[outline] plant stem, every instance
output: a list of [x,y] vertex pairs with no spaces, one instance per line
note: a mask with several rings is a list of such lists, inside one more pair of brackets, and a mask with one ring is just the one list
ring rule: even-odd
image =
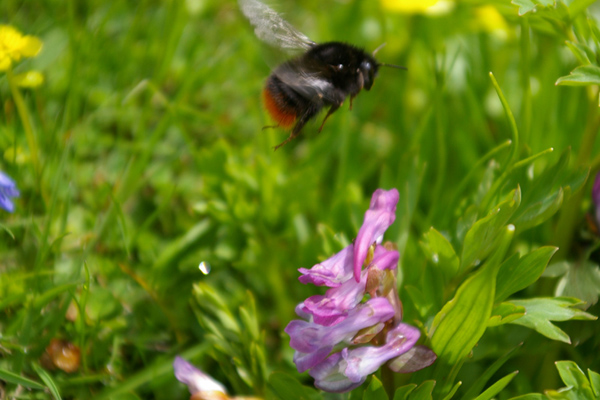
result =
[[29,117],[29,113],[21,92],[18,89],[14,77],[14,75],[10,66],[6,71],[7,77],[12,95],[20,118],[24,128],[33,164],[37,178],[39,179],[41,174],[41,168],[38,156],[38,147],[36,138]]

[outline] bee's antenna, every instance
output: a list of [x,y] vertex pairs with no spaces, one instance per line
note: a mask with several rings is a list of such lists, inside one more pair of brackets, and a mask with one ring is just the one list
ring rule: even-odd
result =
[[392,64],[382,63],[378,63],[378,66],[384,66],[398,69],[407,70],[407,68],[403,66],[400,66]]
[[379,50],[380,51],[384,46],[385,48],[386,42],[383,43],[375,49],[372,53],[373,56],[375,56]]

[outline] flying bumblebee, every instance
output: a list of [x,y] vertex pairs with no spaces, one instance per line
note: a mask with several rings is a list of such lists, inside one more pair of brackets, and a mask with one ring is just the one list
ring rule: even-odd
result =
[[303,51],[302,55],[293,58],[275,68],[267,80],[262,93],[265,108],[280,128],[291,129],[290,137],[275,147],[275,150],[287,143],[298,135],[306,123],[317,115],[324,107],[329,106],[328,111],[319,129],[320,132],[329,116],[337,110],[349,95],[351,110],[354,97],[363,89],[370,90],[380,66],[389,66],[397,68],[404,68],[389,64],[378,63],[373,56],[379,48],[374,51],[372,55],[355,46],[340,42],[329,42],[317,44],[296,29],[271,8],[256,0],[239,0],[240,9],[254,27],[256,36],[268,44],[285,51]]

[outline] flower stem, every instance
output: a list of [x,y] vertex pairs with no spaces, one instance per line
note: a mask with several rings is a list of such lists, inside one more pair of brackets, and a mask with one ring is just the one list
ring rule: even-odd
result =
[[38,156],[38,146],[34,131],[30,122],[28,110],[22,95],[18,89],[13,74],[11,67],[6,72],[10,88],[18,113],[23,125],[25,132],[30,152],[36,175],[39,179],[41,173],[40,162]]

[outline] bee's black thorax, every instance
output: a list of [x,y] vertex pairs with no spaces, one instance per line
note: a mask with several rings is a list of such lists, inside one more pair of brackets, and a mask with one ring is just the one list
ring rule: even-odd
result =
[[378,71],[378,64],[374,58],[363,50],[355,46],[340,42],[329,42],[316,45],[305,53],[301,58],[302,62],[309,68],[321,74],[323,78],[331,82],[333,86],[344,91],[346,95],[354,96],[360,92],[363,88],[369,90]]

